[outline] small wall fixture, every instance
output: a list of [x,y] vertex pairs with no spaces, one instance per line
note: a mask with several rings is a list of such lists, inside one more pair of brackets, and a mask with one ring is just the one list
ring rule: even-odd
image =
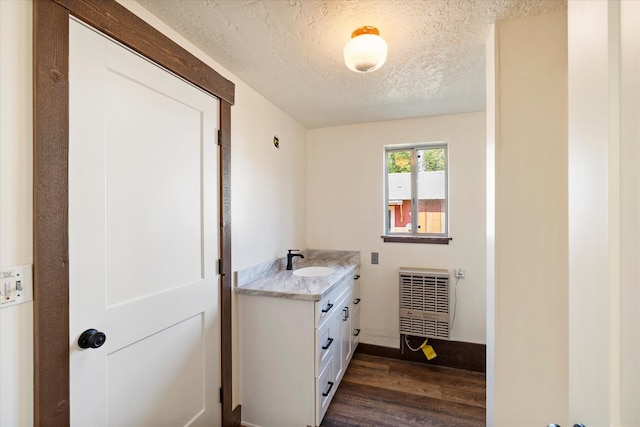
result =
[[356,72],[364,73],[373,71],[378,69],[385,63],[387,55],[387,43],[380,36],[379,30],[372,26],[364,26],[357,29],[352,33],[352,37],[347,43],[344,48],[344,60],[348,68]]

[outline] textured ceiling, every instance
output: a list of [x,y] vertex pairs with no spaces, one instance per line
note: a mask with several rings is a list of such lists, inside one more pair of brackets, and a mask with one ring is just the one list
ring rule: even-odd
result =
[[[484,110],[485,96],[485,42],[490,24],[507,19],[546,13],[566,8],[566,0],[352,0],[348,1],[280,0],[259,1],[245,0],[138,0],[140,4],[307,128]],[[387,62],[381,69],[362,75],[348,70],[343,62],[342,51],[353,30],[362,25],[376,25],[389,47]]]

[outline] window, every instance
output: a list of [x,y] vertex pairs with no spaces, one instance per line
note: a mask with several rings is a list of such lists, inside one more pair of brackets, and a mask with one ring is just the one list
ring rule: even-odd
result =
[[384,241],[399,242],[448,243],[448,186],[447,143],[391,146],[385,147],[385,228]]

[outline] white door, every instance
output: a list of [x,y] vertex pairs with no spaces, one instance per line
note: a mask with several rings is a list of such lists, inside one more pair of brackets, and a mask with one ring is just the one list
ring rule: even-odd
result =
[[[70,23],[69,145],[70,397],[72,427],[220,425],[220,346],[218,252],[218,100],[72,19]],[[106,334],[106,342],[99,348],[81,349],[77,342],[82,332],[92,328]]]

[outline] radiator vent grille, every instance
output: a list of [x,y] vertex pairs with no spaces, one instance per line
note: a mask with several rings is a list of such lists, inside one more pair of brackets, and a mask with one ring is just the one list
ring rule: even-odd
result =
[[449,309],[449,275],[448,270],[434,269],[402,268],[399,273],[400,299],[400,334],[449,340],[449,324],[450,320]]

